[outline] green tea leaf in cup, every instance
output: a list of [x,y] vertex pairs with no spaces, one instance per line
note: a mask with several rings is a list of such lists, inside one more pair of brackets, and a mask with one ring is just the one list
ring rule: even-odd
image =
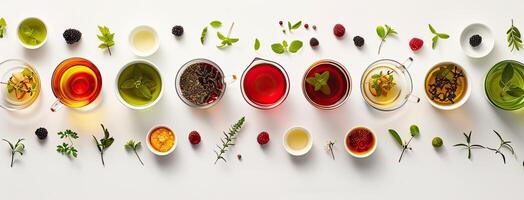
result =
[[518,98],[524,96],[524,90],[521,88],[516,86],[512,86],[507,92],[510,96],[516,97]]
[[152,98],[152,95],[150,90],[147,86],[143,85],[141,85],[138,87],[138,91],[137,95],[138,94],[142,97],[143,97],[148,100]]
[[507,84],[512,78],[514,74],[514,70],[512,65],[510,64],[512,63],[508,63],[504,68],[503,71],[501,81],[504,85],[508,85]]

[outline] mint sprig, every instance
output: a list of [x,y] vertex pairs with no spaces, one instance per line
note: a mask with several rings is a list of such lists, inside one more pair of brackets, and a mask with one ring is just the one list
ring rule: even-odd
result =
[[448,39],[450,36],[448,34],[442,33],[437,32],[434,27],[430,24],[427,26],[429,26],[429,30],[434,34],[434,37],[432,39],[432,49],[435,49],[436,46],[439,38],[442,39]]
[[302,21],[299,21],[293,24],[289,21],[288,20],[288,24],[287,22],[289,32],[292,32],[292,30],[296,30],[296,29],[300,28],[300,27],[302,23]]
[[153,81],[143,75],[144,73],[140,66],[138,65],[134,65],[132,71],[133,69],[133,77],[125,81],[119,86],[121,89],[125,89],[132,90],[135,94],[136,96],[141,97],[147,100],[153,99],[152,98],[152,94],[158,85]]
[[310,77],[306,79],[306,82],[314,87],[314,91],[320,91],[324,94],[326,95],[330,95],[331,94],[331,90],[328,84],[329,79],[330,75],[329,71],[326,71],[321,74],[317,73],[314,74],[314,77]]
[[512,80],[515,73],[514,72],[514,68],[511,63],[507,63],[503,70],[501,77],[501,80],[499,81],[499,85],[502,89],[502,93],[501,96],[505,94],[507,94],[513,97],[518,98],[524,96],[524,89],[523,89],[515,84]]
[[378,50],[378,54],[380,54],[381,48],[383,44],[388,36],[392,36],[398,34],[392,27],[386,24],[383,26],[378,26],[376,27],[376,31],[378,36],[381,40]]
[[101,35],[97,35],[98,39],[102,42],[98,47],[98,48],[103,49],[107,49],[109,53],[110,56],[111,54],[111,50],[110,48],[115,45],[114,38],[115,33],[111,33],[108,27],[106,26],[98,26],[98,28],[100,32]]
[[230,27],[227,35],[228,36],[224,36],[222,33],[218,32],[217,31],[217,36],[221,41],[221,43],[216,47],[220,49],[225,47],[230,46],[239,41],[239,38],[234,38],[230,37],[232,30],[234,26],[234,22],[233,22]]
[[275,43],[271,45],[272,51],[278,54],[282,54],[286,52],[295,53],[299,51],[302,47],[303,46],[303,42],[299,40],[295,40],[291,42],[292,43],[288,45],[288,43],[285,39],[282,43]]

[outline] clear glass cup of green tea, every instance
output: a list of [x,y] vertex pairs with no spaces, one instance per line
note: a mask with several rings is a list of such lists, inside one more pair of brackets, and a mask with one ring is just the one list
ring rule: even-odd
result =
[[149,61],[141,59],[137,59],[130,62],[123,66],[117,74],[115,87],[116,85],[117,96],[120,102],[127,107],[132,109],[139,110],[149,108],[156,104],[160,99],[163,93],[163,85],[161,75],[157,66],[153,63]]
[[102,86],[102,78],[99,70],[92,62],[86,59],[77,57],[73,57],[62,61],[54,70],[51,80],[52,91],[57,99],[51,107],[51,111],[55,112],[61,108],[64,105],[70,108],[80,109],[85,111],[94,108],[97,104],[92,103],[98,99]]
[[0,94],[2,98],[0,103],[0,107],[9,110],[20,110],[28,107],[34,103],[40,94],[41,88],[40,78],[35,68],[30,64],[22,60],[10,59],[0,63],[0,73],[1,77],[0,82]]
[[417,103],[421,100],[419,97],[413,95],[413,88],[412,79],[408,70],[407,69],[411,64],[413,60],[412,58],[408,58],[404,63],[401,63],[391,59],[384,59],[378,60],[370,64],[363,74],[361,80],[361,89],[362,95],[367,104],[380,111],[392,111],[400,108],[406,104],[410,100]]
[[441,62],[430,68],[426,75],[424,83],[426,96],[430,103],[435,107],[442,110],[453,110],[463,105],[468,99],[471,93],[471,84],[469,83],[468,76],[464,68],[457,64],[452,62]]
[[494,65],[487,74],[485,80],[485,89],[486,95],[491,103],[495,106],[501,109],[510,111],[519,109],[524,107],[524,64],[517,61],[511,60],[504,60]]

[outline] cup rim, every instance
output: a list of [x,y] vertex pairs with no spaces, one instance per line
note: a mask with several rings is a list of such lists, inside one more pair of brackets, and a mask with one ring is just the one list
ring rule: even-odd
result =
[[[175,86],[175,90],[179,98],[188,106],[192,108],[200,109],[204,110],[209,108],[215,105],[221,100],[225,93],[227,89],[227,85],[225,81],[225,75],[219,65],[209,59],[203,58],[196,58],[188,61],[181,66],[177,72],[175,76],[174,84]],[[188,67],[194,63],[204,63],[209,64],[216,68],[219,71],[222,76],[222,80],[221,81],[224,87],[222,92],[214,102],[209,104],[203,105],[197,105],[190,102],[183,96],[180,86],[179,82],[183,72]]]
[[22,42],[19,35],[18,36],[18,31],[20,30],[22,23],[28,20],[33,19],[37,20],[42,23],[47,32],[48,30],[46,23],[40,18],[36,17],[28,17],[26,18],[25,18],[19,22],[16,29],[17,31],[17,38],[20,45],[27,49],[28,49],[32,50],[37,49],[43,46],[47,41],[48,37],[48,33],[46,33],[46,35],[44,39],[40,44],[36,45],[29,45]]
[[[471,94],[472,87],[471,85],[471,81],[469,75],[464,67],[454,62],[450,61],[441,61],[443,62],[439,62],[431,67],[426,73],[424,80],[424,91],[426,99],[429,101],[432,106],[438,109],[443,110],[453,110],[458,108],[465,104],[468,100]],[[460,101],[450,105],[440,105],[434,102],[429,97],[426,90],[426,83],[425,83],[428,77],[430,72],[436,67],[440,65],[444,65],[445,64],[449,64],[457,66],[462,69],[463,72],[466,78],[467,83],[466,92]]]
[[[174,151],[177,146],[178,142],[178,138],[175,132],[175,131],[168,126],[164,124],[160,124],[153,126],[148,132],[146,136],[146,144],[149,150],[149,151],[158,156],[165,156],[170,154]],[[173,146],[169,150],[165,152],[161,152],[153,148],[150,142],[150,136],[154,130],[158,129],[161,128],[165,128],[172,132],[175,138]]]
[[[351,94],[353,87],[351,75],[344,65],[334,60],[330,59],[322,59],[313,63],[308,67],[304,73],[301,84],[302,86],[302,92],[308,102],[315,107],[319,109],[326,110],[333,110],[340,107],[341,106],[345,103]],[[345,94],[339,101],[334,104],[330,105],[321,105],[313,101],[308,95],[306,89],[306,81],[308,73],[314,68],[324,63],[326,63],[331,64],[341,71],[344,75],[347,80],[348,81],[346,81],[349,87],[347,87]]]
[[[313,142],[313,138],[311,137],[311,133],[305,128],[301,126],[293,126],[289,128],[288,128],[284,134],[283,133],[283,138],[282,142],[283,146],[287,153],[288,153],[293,156],[300,157],[298,156],[303,156],[310,152],[310,151],[312,148]],[[301,150],[294,150],[289,147],[287,143],[287,139],[290,132],[290,131],[294,129],[301,129],[308,137],[308,142],[305,148]]]
[[[403,107],[407,102],[410,95],[413,95],[414,90],[413,87],[413,80],[409,71],[405,66],[405,65],[395,60],[391,59],[380,59],[371,63],[364,71],[361,77],[360,85],[361,91],[362,96],[365,102],[376,110],[389,112],[390,111],[394,111],[399,109]],[[375,64],[380,62],[392,62],[397,64],[399,66],[395,66],[406,72],[406,80],[409,80],[410,85],[409,89],[410,91],[409,92],[403,100],[403,102],[397,106],[386,109],[380,108],[369,102],[366,98],[364,87],[365,81],[365,75],[367,75],[368,70],[371,70],[371,67],[376,67]]]
[[[125,106],[134,110],[142,110],[147,109],[152,107],[162,98],[164,91],[164,84],[162,76],[158,67],[153,63],[152,62],[145,59],[133,59],[121,67],[117,74],[115,78],[115,89],[116,95],[120,103],[121,103]],[[132,105],[125,101],[120,94],[118,85],[118,81],[120,76],[122,72],[130,66],[139,63],[146,64],[150,66],[159,74],[160,80],[162,87],[160,87],[160,92],[158,97],[153,101],[145,105],[139,106]]]
[[[148,25],[138,25],[131,30],[128,35],[128,43],[131,50],[136,56],[143,57],[147,57],[152,55],[158,51],[160,44],[160,39],[158,34],[156,30],[152,27]],[[149,51],[145,52],[140,52],[138,49],[137,50],[133,44],[132,40],[137,32],[138,31],[142,29],[147,30],[152,32],[156,40],[156,41],[153,48]]]
[[[347,153],[356,158],[365,158],[371,156],[375,151],[378,145],[378,139],[376,135],[371,129],[364,126],[356,126],[348,130],[344,138],[344,146]],[[367,153],[363,154],[357,154],[351,151],[348,146],[346,141],[351,132],[358,128],[360,128],[368,130],[372,135],[375,141],[374,145],[372,147]]]
[[[288,74],[284,67],[280,65],[280,64],[273,61],[257,57],[255,57],[253,61],[245,68],[240,80],[240,89],[243,97],[246,102],[253,107],[258,109],[265,110],[269,110],[274,108],[278,106],[284,102],[287,98],[289,94],[290,88],[290,82]],[[283,74],[286,81],[286,90],[282,97],[276,102],[272,104],[259,104],[255,102],[251,101],[245,92],[244,87],[244,79],[247,72],[255,66],[257,66],[264,63],[269,64],[277,68]]]
[[491,67],[489,71],[485,74],[484,79],[484,89],[485,95],[484,95],[490,103],[493,106],[499,109],[506,111],[515,111],[523,108],[524,107],[524,103],[522,103],[516,108],[509,109],[505,108],[503,108],[497,105],[489,98],[487,88],[487,78],[490,73],[494,70],[495,66],[500,64],[504,62],[511,62],[516,63],[522,66],[524,66],[524,64],[516,60],[509,59],[505,59],[498,62]]

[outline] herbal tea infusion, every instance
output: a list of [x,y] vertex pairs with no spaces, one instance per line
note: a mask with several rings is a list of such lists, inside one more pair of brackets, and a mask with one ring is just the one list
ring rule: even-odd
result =
[[429,72],[426,77],[425,82],[425,87],[426,93],[429,99],[435,103],[439,105],[451,105],[456,103],[463,99],[468,89],[468,81],[465,75],[463,68],[455,64],[451,63],[442,63],[433,67]]

